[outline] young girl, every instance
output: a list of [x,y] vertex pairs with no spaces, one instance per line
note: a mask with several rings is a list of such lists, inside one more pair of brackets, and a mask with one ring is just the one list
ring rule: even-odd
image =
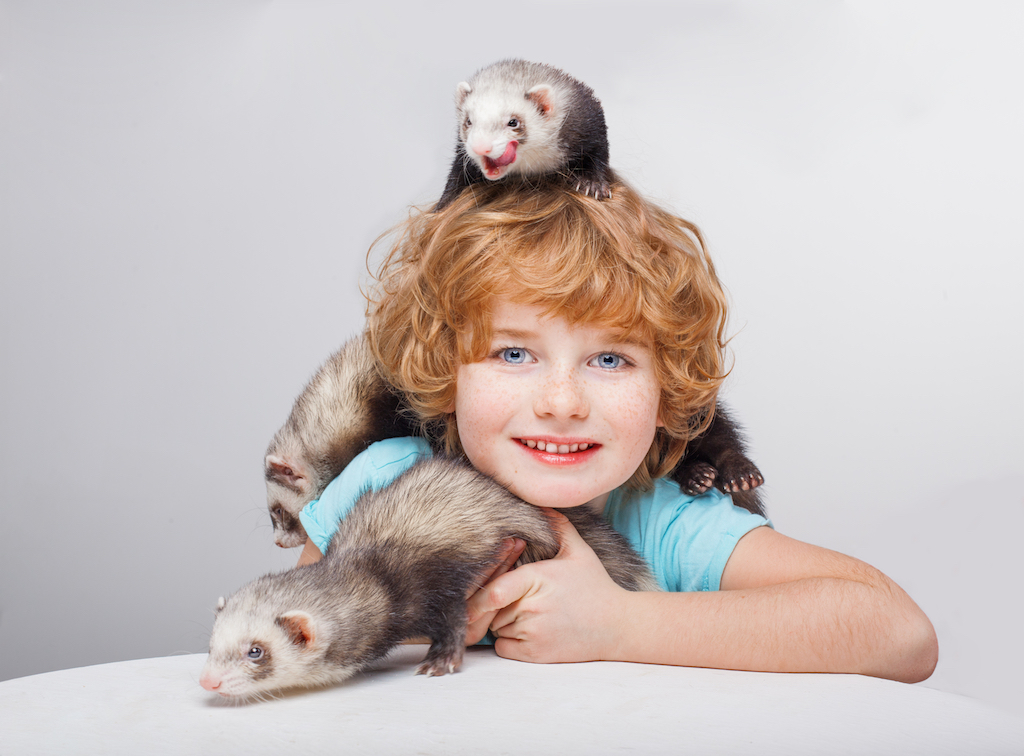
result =
[[[704,430],[692,421],[713,405],[724,376],[725,298],[697,227],[650,204],[621,182],[606,202],[589,199],[558,185],[523,187],[491,186],[464,193],[442,212],[414,215],[380,270],[377,291],[369,309],[368,339],[385,372],[449,452],[458,454],[532,504],[555,509],[586,504],[598,511],[648,560],[666,593],[630,593],[616,585],[566,519],[558,520],[562,549],[557,558],[510,570],[523,545],[509,542],[505,559],[469,601],[469,644],[492,630],[498,655],[536,662],[617,660],[765,671],[861,673],[911,682],[928,678],[937,662],[937,642],[929,619],[893,581],[859,560],[788,538],[716,491],[692,498],[663,476],[677,464],[689,440]],[[374,445],[361,455],[300,516],[310,538],[299,564],[318,559],[348,507],[364,488],[383,486],[431,449],[422,439],[394,439]]]

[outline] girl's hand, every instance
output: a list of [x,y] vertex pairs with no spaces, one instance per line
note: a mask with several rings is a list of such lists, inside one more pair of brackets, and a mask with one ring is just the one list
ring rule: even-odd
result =
[[613,659],[620,631],[625,625],[626,613],[623,600],[629,593],[611,579],[594,552],[565,517],[553,510],[548,510],[561,545],[558,555],[553,559],[526,565],[493,580],[474,595],[468,604],[470,628],[482,635],[487,626],[498,636],[495,647],[500,656],[530,662],[563,662]]
[[[502,557],[496,567],[490,572],[481,576],[480,588],[473,586],[467,594],[467,603],[475,595],[479,595],[489,584],[510,570],[521,555],[527,544],[521,538],[506,539]],[[467,646],[473,645],[480,641],[485,635],[491,620],[496,612],[489,612],[474,618],[471,614],[467,629],[466,642]]]

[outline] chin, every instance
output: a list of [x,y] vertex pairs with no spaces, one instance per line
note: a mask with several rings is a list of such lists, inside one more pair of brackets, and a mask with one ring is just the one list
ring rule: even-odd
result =
[[598,493],[559,490],[558,486],[547,486],[540,490],[529,490],[521,491],[511,486],[510,491],[525,501],[536,506],[557,509],[565,509],[583,505],[593,500],[602,494]]

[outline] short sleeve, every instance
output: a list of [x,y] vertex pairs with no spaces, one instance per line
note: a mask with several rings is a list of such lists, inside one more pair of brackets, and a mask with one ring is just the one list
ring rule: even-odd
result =
[[321,552],[325,553],[341,521],[359,497],[367,490],[380,490],[419,460],[432,455],[429,445],[424,439],[412,437],[399,437],[374,443],[354,458],[344,470],[328,484],[318,500],[312,501],[303,508],[299,516],[307,535]]
[[698,496],[685,495],[672,480],[659,479],[652,491],[642,492],[620,489],[611,493],[604,515],[614,529],[622,533],[636,550],[646,559],[663,589],[670,591],[719,591],[722,573],[738,541],[754,528],[771,524],[767,519],[734,505],[730,497],[714,489]]

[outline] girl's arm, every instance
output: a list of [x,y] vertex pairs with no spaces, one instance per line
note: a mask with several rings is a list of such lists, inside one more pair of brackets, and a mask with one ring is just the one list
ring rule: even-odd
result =
[[909,682],[927,679],[937,662],[937,641],[930,621],[905,592],[879,571],[856,559],[791,539],[763,526],[740,539],[723,573],[720,591],[685,593],[630,593],[613,583],[594,554],[564,518],[558,518],[563,549],[555,560],[526,565],[492,582],[470,600],[471,630],[488,620],[499,637],[495,648],[501,656],[539,662],[617,660],[758,671],[859,673]]
[[296,566],[300,567],[305,565],[314,563],[321,560],[323,555],[311,539],[307,538],[299,559]]

